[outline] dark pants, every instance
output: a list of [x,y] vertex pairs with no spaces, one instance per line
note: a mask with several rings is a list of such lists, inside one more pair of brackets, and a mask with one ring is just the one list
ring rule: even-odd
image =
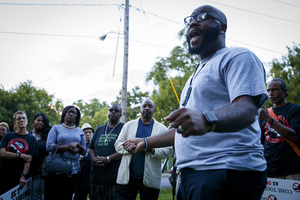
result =
[[260,200],[262,194],[266,186],[267,180],[266,172],[250,171],[221,170],[208,170],[198,171],[188,168],[182,170],[181,174],[181,178],[178,191],[177,198],[179,200],[246,200]]
[[77,186],[75,191],[75,195],[74,200],[86,200],[88,195],[90,191],[90,168],[83,166],[82,168],[81,166],[81,171],[79,173],[79,182]]
[[135,200],[138,192],[139,192],[141,200],[157,200],[159,195],[160,190],[158,189],[146,187],[143,183],[143,179],[138,179],[130,178],[130,180],[128,184],[126,185],[122,185],[118,184],[117,186],[118,198],[120,200]]
[[72,200],[72,197],[76,187],[79,181],[79,174],[73,174],[72,177],[68,177],[64,175],[56,175],[52,174],[54,175],[49,175],[45,177],[45,195],[44,193],[45,200]]

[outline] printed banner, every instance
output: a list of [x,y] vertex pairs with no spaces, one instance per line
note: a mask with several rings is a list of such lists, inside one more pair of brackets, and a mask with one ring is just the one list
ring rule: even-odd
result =
[[25,185],[22,189],[22,190],[19,189],[19,185],[18,185],[12,189],[0,196],[0,200],[31,200],[31,194],[32,178],[28,178]]
[[279,179],[272,178],[268,178],[267,185],[263,194],[261,198],[261,200],[300,200],[300,181],[291,180]]

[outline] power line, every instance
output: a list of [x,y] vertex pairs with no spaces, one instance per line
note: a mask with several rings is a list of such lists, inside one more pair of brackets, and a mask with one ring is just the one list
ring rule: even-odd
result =
[[182,25],[185,23],[180,23],[176,21],[163,17],[160,16],[156,14],[149,12],[146,11],[142,9],[132,6],[129,6],[135,9],[137,10],[135,11],[142,12],[144,13],[142,14],[148,13],[146,14],[152,15],[159,18],[172,22],[180,25]]
[[262,47],[261,47],[254,45],[242,42],[228,38],[226,39],[229,40],[245,45],[250,46],[263,50],[268,51],[279,54],[285,54],[285,53],[277,51],[276,51]]
[[232,8],[237,10],[251,13],[259,15],[266,17],[272,18],[284,21],[286,21],[294,23],[300,24],[300,22],[287,19],[274,16],[268,15],[253,11],[248,10],[241,8],[236,7],[228,5],[213,1],[209,0],[206,0],[206,1],[221,5],[227,7]]
[[51,4],[35,3],[0,3],[0,5],[6,5],[23,6],[120,6],[120,4]]
[[[53,4],[35,3],[0,3],[0,5],[6,5],[23,6],[113,6],[122,7],[123,9],[124,4],[120,5],[121,4]],[[162,19],[178,24],[182,25],[184,23],[180,23],[170,19],[163,17],[160,16],[156,14],[149,12],[148,12],[144,10],[130,5],[130,8],[134,8],[137,11],[149,14]]]
[[[93,36],[77,35],[59,34],[53,34],[41,33],[23,32],[18,32],[4,31],[0,31],[0,34],[7,34],[24,35],[29,35],[42,36],[65,37],[75,37],[88,38],[99,39],[99,36]],[[169,49],[171,48],[159,45],[149,43],[137,40],[131,39],[129,40],[134,42],[148,45],[153,46]]]
[[273,1],[283,4],[288,5],[294,7],[300,8],[300,6],[298,5],[292,4],[278,0],[273,0]]

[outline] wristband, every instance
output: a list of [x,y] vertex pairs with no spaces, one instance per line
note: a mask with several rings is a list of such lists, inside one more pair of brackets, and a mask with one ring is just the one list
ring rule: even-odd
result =
[[216,124],[212,124],[214,125],[211,125],[211,130],[210,128],[209,132],[213,132],[216,128]]
[[109,156],[106,157],[108,162],[109,164],[111,162]]
[[146,137],[144,137],[145,142],[145,146],[144,151],[145,153],[148,149],[148,142]]
[[21,153],[19,153],[18,157],[20,158],[21,157]]
[[213,111],[205,111],[204,110],[203,115],[209,124],[210,124],[211,128],[208,132],[212,132],[216,129],[216,125],[218,122],[218,118],[216,116]]

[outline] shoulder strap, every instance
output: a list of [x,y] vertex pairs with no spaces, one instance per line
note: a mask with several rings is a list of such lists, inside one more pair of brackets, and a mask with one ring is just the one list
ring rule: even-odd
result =
[[[293,149],[300,158],[300,149],[293,143],[286,139],[285,139],[287,142]],[[272,107],[270,107],[269,109],[268,107],[268,112],[271,117],[273,117],[276,121],[280,121],[279,120],[277,116],[274,112]]]
[[276,121],[280,121],[279,120],[277,116],[274,112],[272,107],[270,107],[269,109],[268,107],[268,112],[271,117],[273,117]]

